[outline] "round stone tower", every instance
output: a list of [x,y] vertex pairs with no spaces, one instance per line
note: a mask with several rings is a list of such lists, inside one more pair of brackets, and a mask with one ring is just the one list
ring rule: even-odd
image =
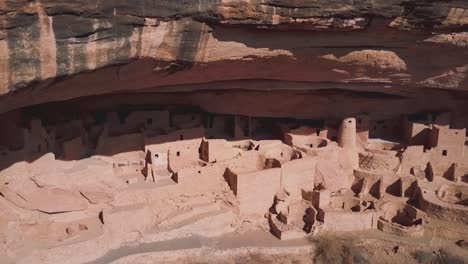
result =
[[339,130],[338,137],[338,143],[340,147],[350,149],[355,149],[356,147],[356,119],[354,118],[347,118],[343,120]]

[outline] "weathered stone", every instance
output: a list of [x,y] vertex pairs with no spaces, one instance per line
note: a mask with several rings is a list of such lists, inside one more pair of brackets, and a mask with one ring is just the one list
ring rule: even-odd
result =
[[[40,2],[22,1],[6,1],[0,6],[1,16],[0,53],[5,55],[0,60],[0,108],[2,112],[33,104],[118,92],[134,92],[148,88],[160,91],[170,84],[172,92],[180,89],[179,85],[223,81],[226,87],[232,80],[247,79],[304,82],[309,85],[336,83],[346,90],[354,90],[354,83],[372,83],[373,90],[384,90],[383,94],[400,94],[408,89],[415,91],[427,88],[463,90],[467,73],[466,54],[463,50],[466,37],[462,31],[468,24],[468,3],[453,0],[436,2],[391,0],[353,1],[229,1],[187,0],[182,2],[145,0],[134,3],[126,0],[112,1],[55,1],[45,0]],[[437,56],[428,56],[436,50],[445,55],[442,60]],[[216,74],[222,64],[223,75]],[[305,34],[294,34],[295,30],[302,30]],[[246,68],[245,61],[254,58]],[[340,31],[353,32],[344,35]],[[266,63],[271,67],[261,67]],[[205,74],[198,74],[202,69]]]

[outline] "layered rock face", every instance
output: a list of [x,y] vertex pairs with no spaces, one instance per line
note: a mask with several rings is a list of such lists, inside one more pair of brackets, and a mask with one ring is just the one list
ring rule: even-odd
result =
[[[371,92],[386,95],[423,99],[426,93],[434,94],[433,89],[445,90],[433,96],[447,98],[454,94],[445,91],[456,91],[458,96],[467,90],[468,58],[468,5],[467,1],[383,0],[308,0],[304,1],[266,0],[200,0],[196,1],[108,0],[97,1],[3,0],[0,4],[0,95],[0,111],[4,112],[29,105],[111,93],[170,92],[229,89],[238,92],[242,90],[314,90],[319,99],[330,87],[341,96],[346,92]],[[364,101],[372,101],[366,96]]]

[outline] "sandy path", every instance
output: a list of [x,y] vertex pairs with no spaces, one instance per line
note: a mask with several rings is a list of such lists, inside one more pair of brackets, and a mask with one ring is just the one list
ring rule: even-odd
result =
[[185,238],[181,238],[170,240],[147,243],[136,246],[123,247],[109,252],[104,256],[86,264],[107,264],[125,257],[138,254],[193,249],[210,248],[214,250],[221,250],[251,247],[256,247],[260,248],[265,247],[297,247],[310,245],[310,242],[305,239],[283,241],[279,240],[268,233],[263,231],[256,231],[243,234],[229,234],[214,238],[206,238],[199,236],[193,236]]

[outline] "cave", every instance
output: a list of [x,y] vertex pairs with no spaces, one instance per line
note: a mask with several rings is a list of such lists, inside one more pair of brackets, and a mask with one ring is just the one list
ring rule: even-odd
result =
[[[418,250],[410,245],[434,228],[431,239],[441,239],[453,246],[446,234],[462,239],[468,220],[465,192],[468,181],[468,3],[456,0],[437,1],[323,0],[197,0],[174,1],[164,0],[75,0],[5,0],[0,5],[0,259],[6,263],[133,263],[138,260],[149,262],[249,262],[250,258],[238,248],[246,248],[266,261],[282,263],[284,259],[310,260],[319,263],[326,254],[285,250],[290,244],[309,252],[330,234],[352,234],[354,240],[375,242],[362,249],[373,263],[372,252],[384,252],[389,233],[412,252]],[[399,262],[413,254],[394,254],[391,262]],[[430,252],[439,250],[429,243],[420,244]]]

